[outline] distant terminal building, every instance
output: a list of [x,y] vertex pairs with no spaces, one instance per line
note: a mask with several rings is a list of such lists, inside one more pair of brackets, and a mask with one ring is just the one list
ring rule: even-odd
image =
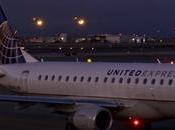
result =
[[80,37],[75,40],[76,43],[89,42],[93,42],[97,43],[95,42],[102,43],[109,43],[113,44],[124,43],[144,43],[146,42],[146,38],[145,36],[131,35],[114,34],[113,34],[96,34],[98,35],[93,35],[86,37]]
[[63,43],[67,42],[67,34],[65,33],[62,33],[58,34],[54,36],[47,37],[37,36],[26,39],[26,42],[37,43]]

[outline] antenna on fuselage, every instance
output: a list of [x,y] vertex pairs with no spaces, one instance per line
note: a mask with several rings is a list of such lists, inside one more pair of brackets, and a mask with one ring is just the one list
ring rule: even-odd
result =
[[158,59],[160,58],[155,59],[157,60],[158,64],[162,64],[160,60]]

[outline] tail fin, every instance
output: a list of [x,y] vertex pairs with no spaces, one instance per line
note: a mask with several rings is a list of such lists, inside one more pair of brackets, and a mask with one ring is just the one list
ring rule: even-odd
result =
[[21,49],[18,45],[20,42],[21,41],[17,39],[15,35],[16,33],[12,31],[12,30],[8,24],[7,19],[7,17],[6,17],[4,12],[1,6],[0,7],[0,48],[1,60],[2,64],[7,64],[22,63],[33,62],[37,62],[37,60],[33,58],[29,58],[33,60],[29,61],[27,61],[24,54]]

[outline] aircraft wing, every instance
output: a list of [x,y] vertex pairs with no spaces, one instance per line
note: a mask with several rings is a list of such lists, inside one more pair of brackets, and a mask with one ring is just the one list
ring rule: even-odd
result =
[[115,101],[104,100],[94,99],[76,99],[72,98],[56,97],[40,96],[29,96],[13,95],[0,95],[0,101],[10,102],[25,103],[35,103],[50,105],[56,106],[63,105],[75,105],[92,104],[97,105],[103,107],[109,108],[122,109],[124,108],[124,105]]

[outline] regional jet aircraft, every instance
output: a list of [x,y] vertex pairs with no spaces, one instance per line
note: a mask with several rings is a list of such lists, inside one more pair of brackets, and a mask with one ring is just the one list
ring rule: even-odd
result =
[[99,63],[67,62],[39,62],[18,46],[21,41],[17,39],[14,33],[8,24],[7,19],[1,7],[0,10],[0,48],[2,65],[0,65],[0,85],[11,90],[15,93],[11,95],[0,95],[0,101],[15,102],[20,104],[21,108],[29,107],[31,105],[38,104],[43,104],[47,107],[53,108],[54,112],[59,113],[66,114],[68,118],[67,124],[65,130],[110,130],[114,120],[120,120],[127,121],[135,128],[149,129],[151,122],[168,119],[175,118],[175,66],[168,64],[125,63]]

